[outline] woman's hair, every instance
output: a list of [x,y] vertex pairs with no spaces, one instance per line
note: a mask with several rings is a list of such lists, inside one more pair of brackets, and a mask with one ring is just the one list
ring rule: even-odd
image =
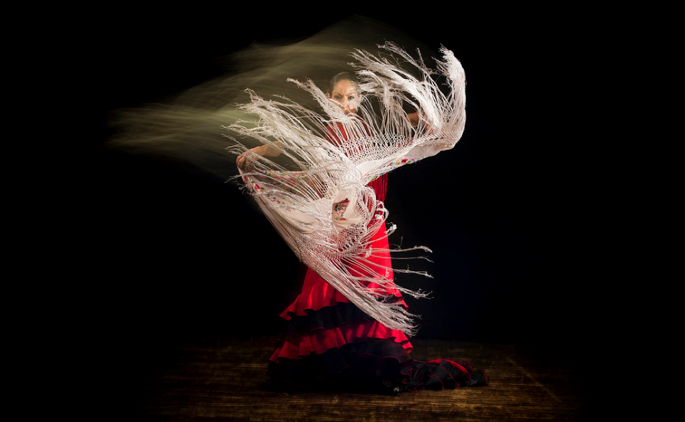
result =
[[330,80],[327,92],[327,94],[332,95],[334,88],[337,83],[341,81],[346,80],[350,81],[358,92],[361,93],[359,85],[355,77],[350,73],[345,71],[337,74]]

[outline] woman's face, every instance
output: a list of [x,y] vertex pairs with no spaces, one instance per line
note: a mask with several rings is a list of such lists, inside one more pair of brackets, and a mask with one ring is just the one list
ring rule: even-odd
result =
[[332,93],[329,94],[329,98],[339,104],[344,111],[349,114],[351,113],[356,114],[357,112],[357,108],[361,101],[361,99],[354,85],[348,80],[342,80],[337,82],[333,89]]

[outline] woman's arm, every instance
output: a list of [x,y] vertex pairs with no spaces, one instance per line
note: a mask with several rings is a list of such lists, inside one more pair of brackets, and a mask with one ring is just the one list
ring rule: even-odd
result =
[[[262,145],[249,150],[253,153],[261,156],[272,157],[276,157],[280,155],[281,151],[269,145]],[[249,153],[245,152],[238,157],[236,161],[236,165],[243,171],[247,165],[249,161]],[[276,141],[275,145],[280,147],[281,143]]]

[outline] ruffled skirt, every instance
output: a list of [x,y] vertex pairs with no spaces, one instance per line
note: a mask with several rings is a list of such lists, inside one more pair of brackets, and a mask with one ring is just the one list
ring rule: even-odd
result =
[[[366,315],[313,271],[308,269],[304,281],[302,291],[295,300],[280,316],[287,322],[276,342],[276,349],[270,359],[268,372],[269,380],[261,388],[276,391],[324,391],[328,390],[358,392],[396,393],[424,389],[442,389],[473,385],[487,385],[488,380],[481,371],[473,369],[470,363],[438,359],[425,362],[415,360],[410,357],[412,346],[406,335],[401,331],[390,329]],[[374,237],[374,249],[389,249],[384,225]],[[372,258],[378,269],[390,268],[390,254],[386,253]],[[406,306],[399,291],[392,289],[390,293]]]

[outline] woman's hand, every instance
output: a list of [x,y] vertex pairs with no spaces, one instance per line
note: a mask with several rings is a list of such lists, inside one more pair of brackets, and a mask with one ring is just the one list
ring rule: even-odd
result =
[[245,171],[248,165],[249,161],[250,161],[248,157],[251,153],[256,151],[254,150],[260,147],[257,147],[243,153],[239,156],[237,157],[236,162],[237,167],[241,170]]
[[[417,111],[418,112],[408,113],[407,116],[408,120],[409,120],[412,127],[416,129],[419,125],[422,120],[422,118],[419,112]],[[432,134],[433,132],[432,128],[428,122],[429,121],[423,120],[424,128],[424,134]]]
[[407,113],[407,117],[410,122],[411,126],[415,128],[416,127],[417,127],[420,121],[420,117],[418,112]]

